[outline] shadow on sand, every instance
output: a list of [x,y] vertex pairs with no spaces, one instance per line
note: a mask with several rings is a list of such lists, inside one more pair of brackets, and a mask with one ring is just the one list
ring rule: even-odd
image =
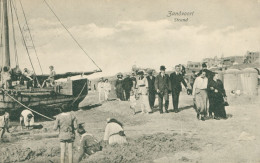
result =
[[88,105],[83,107],[80,107],[81,110],[90,110],[94,108],[98,107],[102,105],[101,103],[97,103],[97,104]]
[[[179,110],[180,113],[181,111],[189,109],[194,108],[194,105],[190,105],[188,106],[180,107]],[[174,110],[170,110],[170,112],[174,112]]]

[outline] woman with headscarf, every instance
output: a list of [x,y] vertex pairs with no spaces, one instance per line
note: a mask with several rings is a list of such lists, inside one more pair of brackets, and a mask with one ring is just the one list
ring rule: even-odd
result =
[[125,101],[125,97],[124,93],[123,84],[124,84],[123,75],[122,73],[118,73],[117,75],[117,79],[115,84],[116,90],[116,94],[118,99],[122,100],[120,101]]
[[124,131],[122,123],[117,120],[113,118],[109,119],[107,121],[107,125],[106,125],[104,137],[104,141],[109,143],[110,144],[120,144],[127,143],[126,137],[124,133]]
[[227,100],[226,92],[225,91],[224,86],[221,80],[219,80],[219,76],[216,72],[213,76],[213,80],[209,81],[208,88],[208,92],[209,94],[212,98],[211,102],[210,100],[210,105],[214,114],[214,119],[220,120],[218,119],[222,118],[226,119],[225,103]]

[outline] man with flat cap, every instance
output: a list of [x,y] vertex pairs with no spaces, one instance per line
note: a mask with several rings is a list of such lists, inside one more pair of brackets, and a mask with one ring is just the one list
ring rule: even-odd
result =
[[148,72],[148,76],[146,77],[148,82],[148,93],[149,103],[151,110],[154,106],[155,100],[156,89],[155,91],[155,77],[153,75],[153,70],[149,70]]
[[181,72],[181,68],[180,65],[176,65],[175,68],[175,72],[171,73],[170,76],[171,86],[172,98],[173,108],[175,113],[179,112],[178,103],[179,105],[179,96],[182,89],[182,87],[181,83],[188,89],[187,85],[185,81]]
[[166,74],[165,73],[165,66],[160,66],[160,71],[159,75],[156,76],[155,81],[155,89],[158,94],[159,105],[159,109],[161,114],[163,113],[163,99],[165,99],[165,112],[168,113],[169,97],[169,93],[171,89],[170,79],[168,75]]

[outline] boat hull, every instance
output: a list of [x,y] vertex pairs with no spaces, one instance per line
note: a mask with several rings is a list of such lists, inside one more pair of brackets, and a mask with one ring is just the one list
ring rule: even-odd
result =
[[[60,87],[41,89],[27,90],[11,89],[4,91],[3,90],[0,94],[0,109],[3,110],[7,110],[10,114],[12,113],[15,115],[25,109],[19,102],[28,107],[37,111],[41,113],[47,109],[51,112],[52,110],[50,109],[55,109],[59,108],[64,104],[70,104],[73,108],[72,107],[73,110],[77,109],[80,102],[84,100],[88,93],[88,80],[86,79],[82,79],[82,80],[75,82],[74,81],[74,86],[69,88],[65,87],[64,88]],[[63,92],[72,92],[71,95],[64,94]],[[73,83],[71,81],[67,83]]]

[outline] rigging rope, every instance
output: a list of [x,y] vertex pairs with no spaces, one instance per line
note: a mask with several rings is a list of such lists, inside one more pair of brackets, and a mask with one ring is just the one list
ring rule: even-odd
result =
[[47,2],[46,0],[44,0],[44,1],[48,8],[49,8],[56,18],[68,33],[71,37],[76,43],[79,47],[88,57],[99,69],[101,71],[102,71],[101,69],[95,62],[88,54],[78,42],[72,34],[62,22],[59,18],[54,11]]
[[15,36],[14,24],[13,17],[13,13],[11,5],[11,1],[10,1],[11,15],[12,22],[13,36],[14,45],[15,55],[16,66],[19,66],[18,60],[17,49],[16,41]]
[[26,44],[26,42],[24,38],[24,37],[20,24],[18,16],[16,6],[15,8],[14,4],[12,0],[9,1],[11,1],[11,5],[12,5],[15,12],[15,13],[17,20],[18,25],[22,36],[22,40],[25,46],[27,53],[27,54],[29,58],[30,63],[33,69],[34,73],[36,77],[37,82],[39,85],[39,81],[36,75],[36,72],[34,68],[33,64],[31,60],[31,57],[30,57],[28,48]]
[[5,92],[5,94],[13,100],[22,106],[31,111],[37,114],[50,120],[54,121],[55,120],[42,114],[28,107],[20,102],[9,94],[7,92],[7,90],[6,92],[5,90],[1,88],[3,92]]
[[24,37],[20,24],[17,12],[16,8],[14,8],[14,4],[12,0],[11,1],[11,3],[14,9],[17,21],[22,37],[22,40],[25,46],[27,53],[27,54],[29,58],[29,60],[35,74],[36,74],[33,64],[31,60],[31,57],[30,57],[28,48],[26,44],[26,42],[24,38]]
[[[3,23],[4,25],[3,21],[3,17],[4,13],[3,15],[3,9],[1,4],[0,9],[1,9],[0,14],[1,18],[0,16],[1,22],[1,43],[0,41],[1,46],[1,50],[2,54],[1,53],[2,58],[1,56],[2,60],[2,64],[1,62],[2,65],[1,66],[5,65],[4,64],[4,57],[3,53],[4,55],[3,41],[3,27],[4,29],[3,25],[4,27]],[[0,0],[0,3],[2,3],[2,0]]]
[[34,43],[30,30],[29,26],[28,25],[27,19],[25,14],[23,6],[21,2],[21,0],[19,0],[23,13],[27,28],[28,28],[29,33],[32,43],[36,56],[41,70],[42,75],[43,74],[42,67],[39,59],[38,56]]

